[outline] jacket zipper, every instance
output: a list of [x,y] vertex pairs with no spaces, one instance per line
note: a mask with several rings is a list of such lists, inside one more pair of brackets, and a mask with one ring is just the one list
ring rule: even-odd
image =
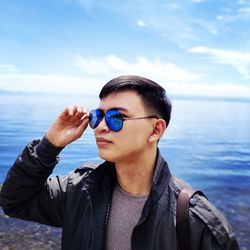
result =
[[106,249],[107,232],[108,223],[111,209],[112,197],[112,192],[111,194],[108,201],[107,205],[105,218],[104,225],[104,235],[103,244],[104,248],[102,249]]
[[106,231],[108,223],[110,213],[111,209],[111,201],[109,201],[107,205],[106,213],[105,220],[105,231]]

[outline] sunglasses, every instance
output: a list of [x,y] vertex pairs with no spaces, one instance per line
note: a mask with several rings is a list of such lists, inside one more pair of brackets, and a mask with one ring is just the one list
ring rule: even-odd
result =
[[149,119],[154,118],[158,119],[158,117],[154,115],[150,116],[143,117],[129,118],[124,118],[121,112],[120,112],[116,109],[111,109],[104,113],[104,111],[99,109],[94,109],[89,112],[89,124],[92,129],[95,129],[99,125],[103,118],[105,118],[105,121],[109,129],[115,132],[117,132],[121,130],[123,126],[123,121],[130,120],[145,119]]

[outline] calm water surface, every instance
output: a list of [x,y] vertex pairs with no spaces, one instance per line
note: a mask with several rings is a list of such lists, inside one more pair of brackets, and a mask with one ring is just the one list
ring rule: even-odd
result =
[[[170,125],[159,145],[161,152],[167,160],[173,174],[184,179],[194,187],[203,190],[211,202],[217,206],[226,215],[233,227],[239,241],[243,249],[250,249],[250,146],[250,102],[214,100],[197,100],[173,98],[173,111]],[[62,109],[69,105],[79,104],[94,109],[98,103],[98,99],[93,97],[54,95],[22,94],[0,94],[0,183],[2,183],[10,166],[26,144],[35,138],[42,138],[49,125]],[[88,129],[83,137],[63,150],[61,154],[61,160],[55,170],[55,174],[65,175],[82,163],[88,161],[102,162],[97,155],[97,151],[92,130]]]

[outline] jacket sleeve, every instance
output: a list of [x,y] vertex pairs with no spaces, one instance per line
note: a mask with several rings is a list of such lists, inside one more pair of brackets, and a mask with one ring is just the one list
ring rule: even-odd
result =
[[195,197],[197,202],[195,206],[191,208],[191,216],[190,220],[191,234],[191,245],[200,245],[199,249],[204,250],[208,250],[212,249],[217,250],[240,250],[233,231],[231,226],[223,214],[208,201],[204,197],[200,197],[196,195]]
[[228,239],[222,244],[220,244],[208,228],[206,228],[203,233],[203,236],[201,240],[201,244],[200,249],[205,250],[212,250],[210,249],[219,250],[239,250],[239,247],[235,237],[233,236],[235,235],[229,235]]
[[0,197],[0,206],[2,206],[4,212],[9,216],[33,221],[54,226],[61,227],[63,222],[63,217],[66,192],[67,178],[58,177],[49,178],[49,177],[59,160],[58,155],[63,148],[58,148],[53,145],[44,137],[41,141],[37,140],[26,146],[22,153],[18,157],[9,171],[1,190]]

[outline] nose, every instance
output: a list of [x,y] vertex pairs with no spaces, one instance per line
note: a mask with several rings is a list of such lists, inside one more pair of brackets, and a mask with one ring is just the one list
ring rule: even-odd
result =
[[96,128],[95,127],[96,132],[100,133],[101,132],[109,132],[110,130],[105,121],[105,119],[104,117]]

